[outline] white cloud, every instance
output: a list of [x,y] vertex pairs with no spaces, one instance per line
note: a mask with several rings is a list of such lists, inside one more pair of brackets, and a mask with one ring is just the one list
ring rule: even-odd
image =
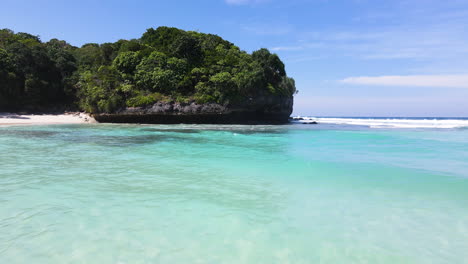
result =
[[[468,27],[464,26],[468,23],[468,5],[459,6],[454,1],[418,0],[431,3],[420,9],[416,1],[390,1],[396,3],[393,10],[382,10],[378,9],[368,13],[378,20],[365,21],[347,26],[343,26],[324,30],[311,27],[311,31],[307,32],[296,30],[294,35],[283,42],[278,43],[278,51],[289,52],[297,51],[294,47],[301,46],[304,53],[321,54],[331,57],[344,57],[367,61],[389,60],[410,62],[417,64],[448,64],[460,68],[459,64],[465,65],[468,57]],[[315,46],[307,46],[308,43],[323,43],[323,47]],[[441,68],[439,73],[446,73],[445,69]],[[418,73],[426,73],[422,71]]]
[[458,88],[468,88],[468,74],[453,74],[451,75],[404,75],[382,76],[370,77],[366,76],[358,77],[352,77],[346,78],[340,81],[340,82],[348,84],[369,85],[394,86],[403,86],[426,87],[435,87]]
[[407,26],[399,26],[381,29],[369,29],[366,31],[348,31],[314,32],[304,33],[302,36],[307,42],[312,43],[320,42],[326,44],[326,52],[332,51],[334,55],[350,56],[362,59],[383,59],[387,60],[391,59],[434,60],[450,59],[451,60],[466,56],[468,53],[468,48],[466,44],[468,40],[467,34],[468,30],[459,24],[435,24],[425,27],[419,25]]

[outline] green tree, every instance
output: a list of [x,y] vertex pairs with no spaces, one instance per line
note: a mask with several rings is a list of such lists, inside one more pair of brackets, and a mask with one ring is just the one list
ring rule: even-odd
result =
[[201,61],[202,57],[202,53],[201,49],[200,44],[197,38],[188,34],[184,34],[176,38],[173,43],[169,45],[172,55],[178,58],[186,59],[189,64],[198,65]]
[[159,100],[214,102],[225,104],[241,102],[257,96],[271,95],[292,96],[296,91],[294,80],[287,77],[284,65],[277,55],[264,48],[249,54],[219,36],[169,27],[149,28],[140,39],[122,40],[112,43],[97,44],[90,43],[78,48],[55,38],[43,44],[39,37],[26,33],[16,33],[7,29],[0,30],[0,108],[18,107],[33,109],[60,104],[75,105],[84,110],[92,112],[111,112],[127,106],[141,106],[153,103]]
[[122,52],[114,59],[113,64],[116,69],[120,72],[131,76],[133,74],[141,60],[138,53],[133,51],[124,51],[126,52]]
[[77,59],[80,68],[84,70],[94,69],[95,70],[104,64],[105,60],[103,56],[103,54],[98,44],[92,43],[91,43],[83,45],[81,48],[75,50],[75,55]]
[[261,49],[252,53],[252,58],[258,62],[263,69],[265,80],[267,83],[267,85],[270,84],[276,87],[286,75],[284,64],[282,62],[276,54],[272,54],[266,49]]

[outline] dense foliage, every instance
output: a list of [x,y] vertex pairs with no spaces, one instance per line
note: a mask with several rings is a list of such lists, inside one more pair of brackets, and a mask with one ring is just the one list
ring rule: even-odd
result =
[[0,108],[27,108],[31,109],[58,104],[77,107],[88,112],[111,112],[123,107],[129,107],[149,105],[157,101],[170,100],[187,102],[194,101],[199,103],[214,102],[222,104],[236,103],[256,96],[270,94],[289,96],[295,93],[294,80],[286,76],[284,65],[276,54],[272,54],[266,49],[261,49],[250,54],[240,50],[237,46],[215,35],[183,30],[167,27],[160,27],[156,29],[149,28],[140,39],[120,40],[114,43],[94,44],[86,44],[79,48],[74,47],[63,41],[53,39],[43,44],[37,36],[24,33],[15,33],[8,29],[0,30]]

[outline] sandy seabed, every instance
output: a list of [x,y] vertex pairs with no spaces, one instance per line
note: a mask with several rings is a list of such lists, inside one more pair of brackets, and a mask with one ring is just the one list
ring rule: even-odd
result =
[[75,113],[51,114],[30,114],[22,115],[24,114],[6,113],[0,113],[0,125],[30,125],[63,124],[73,124],[92,123],[96,123],[95,119],[86,113],[74,112]]

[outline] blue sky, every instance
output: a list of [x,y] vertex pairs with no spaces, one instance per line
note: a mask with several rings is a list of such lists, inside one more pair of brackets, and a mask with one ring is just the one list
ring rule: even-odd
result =
[[184,29],[217,34],[237,45],[248,52],[265,47],[277,53],[285,63],[288,75],[294,78],[299,92],[295,99],[295,114],[330,116],[468,116],[468,0],[304,0],[241,0],[161,1],[151,0],[115,1],[83,0],[79,1],[51,0],[3,0],[1,6],[0,27],[39,35],[45,42],[54,36],[78,46],[91,42],[112,42],[122,38],[138,38],[148,27],[173,26]]

